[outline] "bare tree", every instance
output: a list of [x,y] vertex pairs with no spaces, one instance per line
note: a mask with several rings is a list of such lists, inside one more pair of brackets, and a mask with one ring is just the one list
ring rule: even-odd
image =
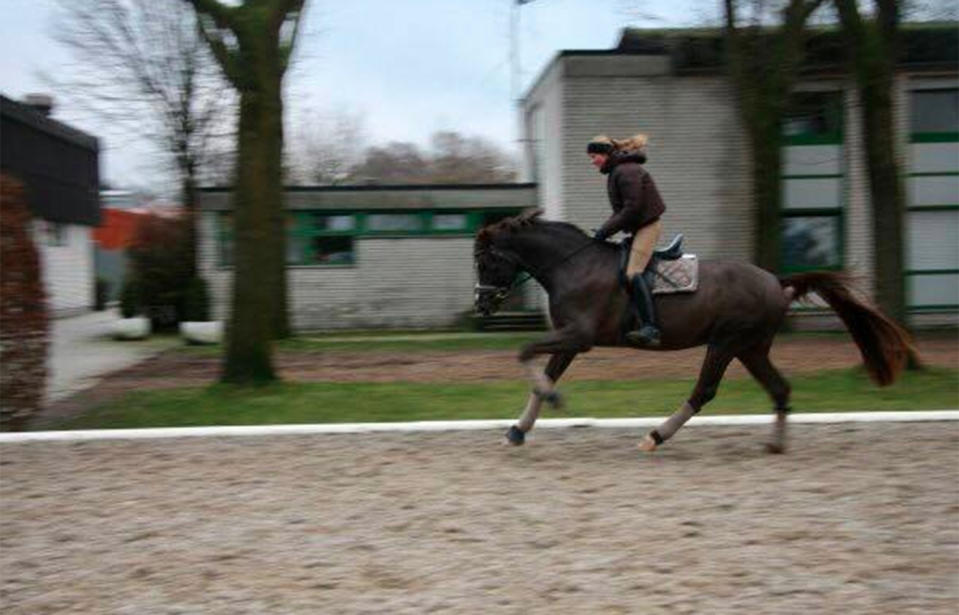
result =
[[233,194],[235,229],[235,260],[231,319],[229,325],[221,379],[226,382],[249,384],[275,380],[270,340],[289,335],[285,251],[285,217],[283,191],[283,115],[282,82],[290,63],[302,19],[305,0],[245,0],[228,5],[216,0],[181,0],[193,5],[199,16],[200,30],[227,78],[239,94],[239,113],[237,143],[237,163]]
[[288,148],[289,164],[291,171],[291,177],[294,183],[307,184],[334,185],[349,181],[351,169],[360,164],[367,141],[363,125],[362,114],[339,110],[328,113],[311,112],[307,114],[294,133],[292,142]]
[[387,145],[368,148],[361,163],[351,170],[351,181],[355,183],[372,182],[388,184],[463,183],[500,183],[516,181],[516,162],[495,145],[480,137],[465,137],[456,132],[442,131],[434,134],[431,140],[431,149],[425,152],[413,143],[394,142]]
[[191,245],[195,244],[193,217],[196,205],[198,179],[222,148],[222,137],[231,132],[233,116],[228,87],[197,29],[194,11],[180,0],[60,0],[61,12],[55,28],[55,37],[75,57],[76,63],[50,78],[58,88],[84,107],[120,130],[150,137],[171,157],[180,188],[180,197],[187,213],[185,222],[190,228],[187,238]]
[[[781,159],[780,138],[781,124],[803,55],[806,22],[825,0],[793,0],[775,5],[775,9],[761,0],[749,3],[724,0],[727,67],[738,95],[740,115],[747,132],[750,147],[755,213],[755,237],[754,262],[775,273],[781,268],[781,197],[780,174]],[[749,18],[743,18],[743,5],[749,5]]]
[[871,198],[876,271],[875,282],[876,300],[885,313],[904,324],[906,316],[903,227],[906,202],[898,159],[893,98],[896,65],[899,57],[899,38],[900,4],[897,0],[876,0],[872,16],[864,15],[856,0],[835,0],[852,70],[855,76],[861,103],[862,136],[866,157]]

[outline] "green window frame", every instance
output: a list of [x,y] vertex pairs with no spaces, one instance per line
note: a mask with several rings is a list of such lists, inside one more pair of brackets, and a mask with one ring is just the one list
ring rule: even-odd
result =
[[[928,144],[959,143],[959,110],[955,107],[959,99],[959,87],[941,87],[917,88],[910,91],[910,145],[917,146]],[[916,283],[924,277],[950,275],[959,276],[959,262],[955,267],[927,267],[919,269],[906,268],[905,272],[909,309],[913,311],[952,311],[959,310],[959,303],[927,304],[911,304],[912,290]],[[951,202],[921,203],[912,203],[912,190],[908,191],[910,201],[907,207],[907,215],[916,213],[939,212],[945,213],[959,211],[959,194],[955,194]],[[953,168],[933,171],[916,171],[911,168],[907,176],[910,182],[927,178],[949,178],[959,175],[959,160],[955,160]],[[935,115],[935,109],[929,107],[928,103],[937,101],[944,112],[939,115]],[[926,97],[924,101],[919,97]]]
[[359,234],[360,225],[358,217],[353,211],[298,210],[287,213],[287,265],[293,267],[302,266],[313,267],[317,266],[340,267],[348,267],[356,264],[356,239]]
[[[288,211],[286,215],[287,248],[286,261],[288,267],[348,267],[356,265],[357,242],[366,239],[405,237],[471,237],[484,225],[502,218],[518,214],[523,208],[509,208],[393,210],[330,210],[308,209]],[[221,210],[216,217],[217,262],[222,269],[234,266],[233,238],[233,212]]]
[[[799,92],[793,94],[781,128],[780,147],[835,146],[838,151],[838,171],[791,173],[780,170],[780,184],[782,192],[781,221],[781,255],[783,272],[790,273],[817,270],[838,270],[843,268],[845,261],[845,176],[843,113],[843,92],[839,90]],[[787,201],[790,191],[799,188],[805,183],[811,186],[818,182],[829,182],[838,180],[838,204],[815,202],[789,207]],[[783,151],[783,163],[787,159]]]

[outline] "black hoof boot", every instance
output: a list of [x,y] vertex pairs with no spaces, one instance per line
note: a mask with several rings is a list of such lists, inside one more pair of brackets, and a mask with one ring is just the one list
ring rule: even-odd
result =
[[517,446],[523,445],[525,441],[525,433],[514,424],[505,434],[507,442],[512,445]]
[[637,330],[630,331],[625,335],[627,342],[634,346],[638,346],[650,348],[657,347],[661,345],[660,331],[656,328],[650,325],[646,325]]

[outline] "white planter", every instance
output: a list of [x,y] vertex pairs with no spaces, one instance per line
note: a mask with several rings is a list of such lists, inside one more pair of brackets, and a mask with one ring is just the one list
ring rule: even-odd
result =
[[222,342],[223,336],[223,323],[220,321],[189,321],[180,323],[180,331],[181,335],[187,342],[195,344],[217,344]]
[[144,339],[150,335],[151,331],[150,319],[145,317],[133,317],[131,318],[124,318],[114,321],[111,328],[112,335],[117,339],[126,340],[133,340]]

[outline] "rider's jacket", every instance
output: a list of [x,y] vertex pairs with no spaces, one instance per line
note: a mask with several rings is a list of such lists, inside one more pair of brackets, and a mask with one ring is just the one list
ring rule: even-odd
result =
[[598,230],[603,237],[608,237],[620,231],[629,234],[635,233],[638,229],[658,220],[665,211],[665,205],[650,174],[641,165],[647,160],[643,151],[617,151],[610,154],[600,171],[607,175],[607,188],[610,204],[614,212]]

